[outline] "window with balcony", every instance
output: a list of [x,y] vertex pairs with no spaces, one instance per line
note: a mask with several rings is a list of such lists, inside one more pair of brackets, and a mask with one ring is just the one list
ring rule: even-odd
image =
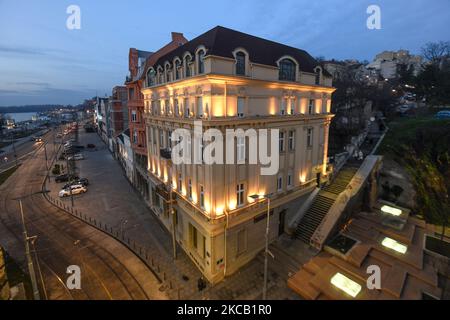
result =
[[204,58],[205,54],[204,50],[199,50],[197,54],[198,58],[197,59],[198,70],[198,74],[203,74],[204,72]]
[[237,206],[243,206],[245,203],[245,190],[244,185],[245,184],[241,183],[236,186],[236,190]]
[[288,59],[284,59],[279,62],[279,80],[288,81],[296,81],[296,66],[294,62],[292,60]]
[[239,75],[245,75],[245,64],[246,56],[244,52],[237,52],[236,55],[236,74]]
[[294,130],[290,130],[288,134],[288,141],[289,151],[293,151],[295,148],[295,132]]
[[245,98],[241,97],[238,97],[237,104],[237,116],[240,117],[244,117],[244,112]]

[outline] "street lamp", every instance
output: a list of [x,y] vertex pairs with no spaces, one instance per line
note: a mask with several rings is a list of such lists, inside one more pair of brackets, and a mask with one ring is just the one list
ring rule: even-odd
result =
[[269,252],[268,248],[269,240],[270,215],[270,198],[272,194],[270,193],[271,194],[261,195],[253,194],[255,195],[250,195],[250,198],[254,199],[255,201],[261,199],[266,199],[267,201],[267,216],[266,223],[265,244],[264,265],[264,278],[263,289],[262,300],[266,300],[267,296],[267,292],[268,264],[268,256]]

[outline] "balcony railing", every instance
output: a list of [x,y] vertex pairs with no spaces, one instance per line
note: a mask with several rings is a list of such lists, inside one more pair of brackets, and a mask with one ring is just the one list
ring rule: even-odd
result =
[[172,159],[171,158],[171,149],[167,148],[163,148],[165,149],[160,149],[160,156],[165,159],[168,160]]

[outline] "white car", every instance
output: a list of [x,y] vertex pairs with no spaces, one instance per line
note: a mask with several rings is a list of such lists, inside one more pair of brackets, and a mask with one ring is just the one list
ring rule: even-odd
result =
[[79,153],[77,154],[76,154],[73,156],[69,156],[68,159],[69,161],[74,160],[84,160],[84,158],[83,154]]
[[65,197],[70,196],[70,195],[72,191],[72,195],[80,194],[83,193],[87,192],[87,188],[84,186],[80,184],[78,184],[70,186],[70,190],[69,188],[63,189],[59,192],[59,197]]

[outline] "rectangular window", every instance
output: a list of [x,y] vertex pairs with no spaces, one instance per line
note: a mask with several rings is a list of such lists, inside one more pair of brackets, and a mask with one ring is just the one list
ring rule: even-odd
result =
[[315,101],[314,99],[310,99],[309,101],[308,110],[308,114],[313,114],[314,112],[314,107]]
[[240,206],[244,205],[245,204],[244,199],[245,192],[244,185],[243,183],[239,184],[238,184],[236,188],[237,201],[237,205]]
[[278,191],[282,191],[283,187],[283,180],[282,176],[279,176],[277,179],[277,189]]
[[160,131],[160,148],[164,148],[164,132],[161,128],[159,131]]
[[238,136],[237,139],[237,162],[238,164],[245,163],[245,135],[244,137]]
[[182,173],[179,173],[178,178],[178,190],[181,194],[182,190],[182,185],[183,181],[182,177]]
[[138,143],[138,134],[136,130],[134,130],[133,137],[133,143],[136,144]]
[[133,100],[135,98],[134,95],[134,88],[130,88],[129,91],[129,100]]
[[288,99],[287,98],[283,98],[282,101],[281,105],[280,112],[281,115],[285,115],[286,114],[287,104]]
[[294,98],[290,99],[290,115],[294,115],[295,113],[295,102],[296,102]]
[[293,173],[289,172],[287,178],[287,183],[288,187],[292,187],[292,174]]
[[284,152],[285,150],[284,142],[285,140],[285,133],[283,132],[279,132],[279,150],[280,152]]
[[137,116],[136,111],[133,110],[131,116],[132,122],[137,122]]
[[192,181],[190,178],[188,181],[188,196],[191,201],[192,199]]
[[188,97],[187,99],[186,97],[184,100],[184,115],[186,118],[190,116],[189,101]]
[[172,137],[172,131],[170,130],[167,131],[167,137],[168,147],[171,151],[172,147],[172,140],[171,135]]
[[152,139],[154,144],[156,145],[157,143],[157,141],[156,128],[152,128]]
[[198,239],[197,229],[191,224],[189,224],[191,233],[191,243],[193,248],[197,249],[198,248],[198,244],[197,237]]
[[289,133],[288,139],[289,151],[293,151],[295,148],[295,137],[294,139],[295,135],[295,131],[294,130],[290,130]]
[[237,104],[237,116],[239,117],[243,117],[244,115],[244,103],[245,101],[243,97],[238,97]]
[[170,102],[169,100],[165,100],[165,113],[166,115],[170,114]]
[[200,186],[200,207],[204,209],[205,203],[204,191],[204,187],[202,186]]
[[308,128],[307,131],[307,147],[310,148],[312,147],[313,143],[313,130],[312,128]]
[[202,117],[203,115],[203,103],[201,95],[200,97],[197,97],[197,116]]
[[179,106],[178,99],[174,99],[174,114],[175,116],[179,116]]

